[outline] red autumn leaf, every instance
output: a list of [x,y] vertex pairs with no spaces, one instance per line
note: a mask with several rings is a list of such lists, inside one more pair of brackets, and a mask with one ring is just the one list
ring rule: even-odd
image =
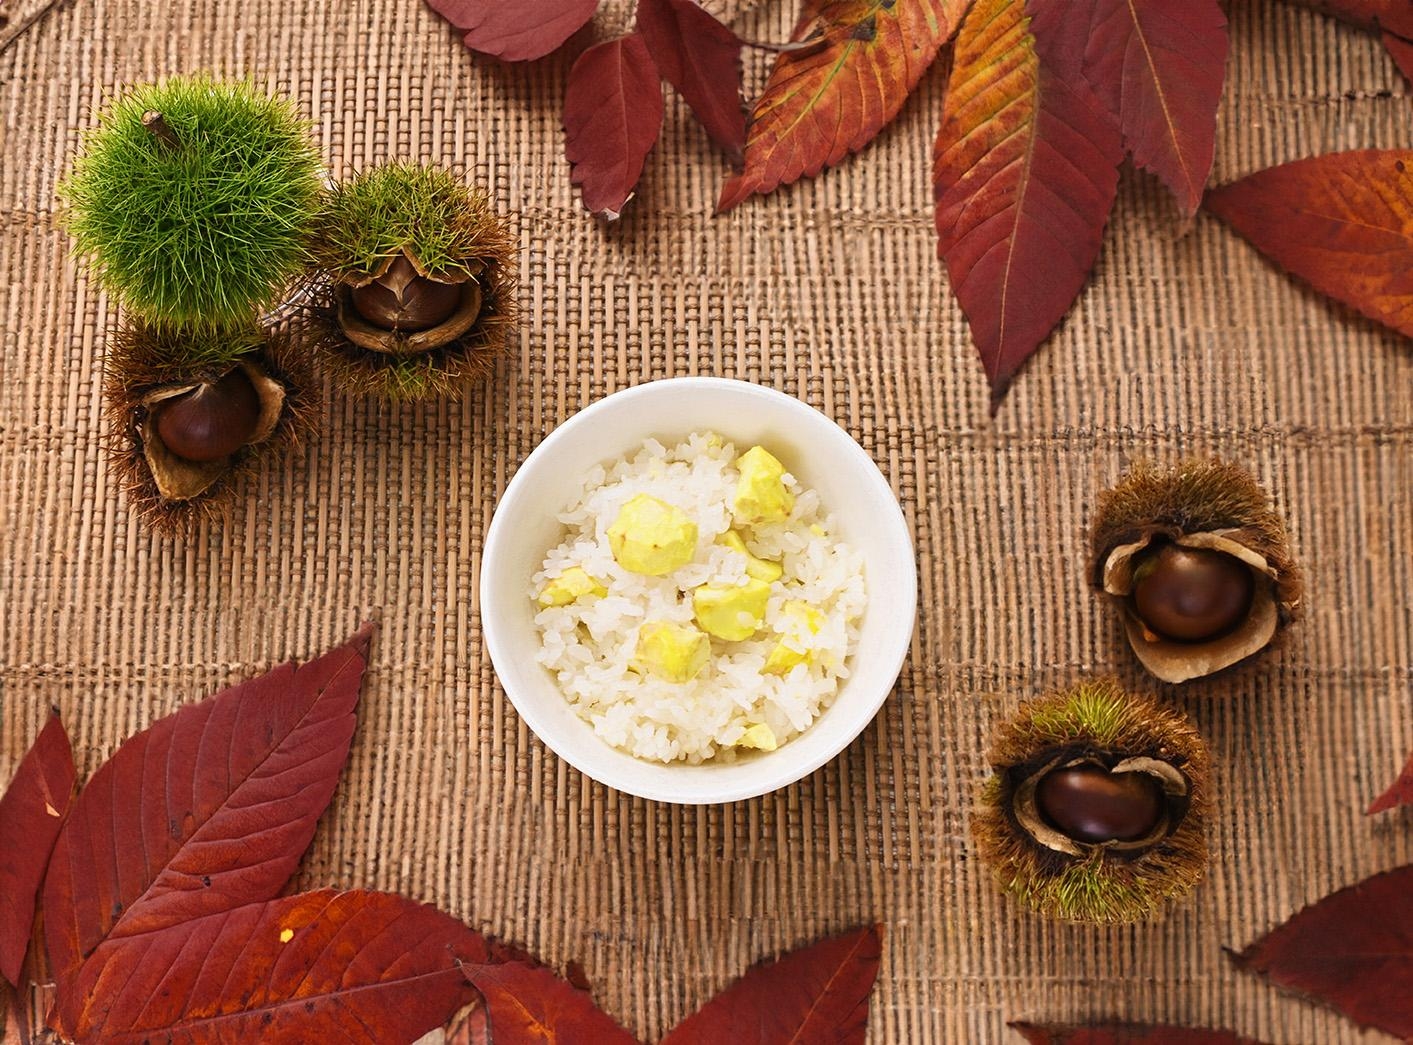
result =
[[660,73],[681,95],[713,141],[739,166],[743,156],[746,122],[741,97],[741,40],[726,26],[701,7],[696,0],[637,0],[637,31],[642,37]]
[[1407,865],[1341,890],[1308,907],[1233,958],[1239,967],[1264,975],[1280,985],[1330,1005],[1363,1026],[1373,1026],[1397,1037],[1413,1040],[1413,901],[1413,865]]
[[36,899],[45,875],[45,870],[71,801],[75,779],[75,769],[68,737],[56,713],[51,717],[21,762],[8,789],[0,797],[0,976],[17,986],[32,932]]
[[1148,1025],[1116,1022],[1091,1025],[1046,1025],[1015,1021],[1009,1025],[1017,1031],[1032,1045],[1261,1045],[1254,1040],[1222,1030],[1188,1028],[1169,1025]]
[[599,4],[598,0],[427,0],[430,7],[464,34],[464,43],[473,50],[512,62],[537,59],[554,51],[592,18]]
[[722,1042],[738,1042],[753,1045],[784,1045],[788,1043],[862,1043],[865,1039],[870,996],[877,977],[881,955],[881,926],[874,925],[830,937],[771,961],[757,964],[676,1027],[662,1041],[661,1045],[715,1045]]
[[443,1024],[473,996],[457,964],[495,960],[498,948],[481,935],[438,910],[389,893],[327,889],[221,911],[139,935],[111,938],[100,945],[85,965],[77,986],[81,1002],[73,1033],[79,1042],[130,1043],[159,1040],[193,1043],[248,1041],[271,1045],[330,1041],[380,1043],[410,1041]]
[[1373,815],[1403,805],[1413,805],[1413,753],[1409,758],[1398,777],[1368,808],[1367,815]]
[[[1155,173],[1172,191],[1187,214],[1197,211],[1212,163],[1215,144],[1216,114],[1222,91],[1228,43],[1225,18],[1218,0],[1084,0],[1070,4],[1064,19],[1044,19],[1032,27],[1047,62],[1069,83],[1080,75],[1120,126],[1125,145],[1138,165]],[[1043,34],[1058,33],[1056,40]]]
[[1270,168],[1209,192],[1203,205],[1275,262],[1321,291],[1405,335],[1413,336],[1413,150],[1359,150],[1316,157]]
[[7,982],[0,980],[0,1045],[27,1045],[25,1035],[19,1021],[19,1001]]
[[292,875],[333,793],[346,759],[355,723],[354,712],[373,628],[368,624],[346,644],[297,669],[292,662],[174,713],[126,741],[83,789],[57,842],[44,887],[45,937],[58,992],[58,1011],[63,1027],[73,1026],[83,999],[74,985],[82,965],[104,940],[143,939],[152,932],[276,896]]
[[577,988],[545,967],[516,962],[501,964],[463,964],[463,973],[484,999],[489,1017],[490,1037],[494,1045],[547,1045],[591,1042],[595,1045],[635,1045],[636,1039],[596,1006],[587,991]]
[[611,221],[618,218],[641,176],[644,163],[660,132],[664,109],[659,75],[642,35],[635,33],[589,47],[576,61],[568,77],[563,117],[566,134],[566,154],[572,166],[571,183],[580,186],[583,204],[591,213]]
[[[952,287],[965,313],[991,386],[993,413],[1017,371],[1062,318],[1086,282],[1101,246],[1103,229],[1115,197],[1122,147],[1119,130],[1080,82],[1068,82],[1040,57],[1023,0],[979,0],[964,21],[957,42],[941,127],[934,148],[933,173],[940,255],[947,264]],[[1068,14],[1063,0],[1030,0],[1035,22],[1052,24]]]
[[465,1009],[451,1021],[445,1032],[445,1045],[493,1045],[490,1035],[491,1031],[488,1012],[485,1006],[478,998],[473,1005]]
[[776,59],[764,92],[755,106],[747,137],[744,170],[724,184],[717,206],[718,212],[729,210],[753,193],[765,194],[834,165],[865,146],[897,115],[908,95],[954,31],[968,0],[829,0],[818,5],[818,23],[823,35],[818,46],[781,53]]
[[1394,60],[1403,76],[1413,84],[1413,42],[1385,31],[1382,35],[1382,42]]
[[1405,37],[1413,37],[1413,4],[1406,0],[1292,0],[1302,6],[1313,8],[1327,14],[1369,29],[1380,29]]

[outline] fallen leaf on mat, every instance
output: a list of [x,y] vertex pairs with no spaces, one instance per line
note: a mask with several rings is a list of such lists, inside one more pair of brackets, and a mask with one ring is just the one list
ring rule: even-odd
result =
[[1327,295],[1408,336],[1413,336],[1413,150],[1359,150],[1315,157],[1263,170],[1206,194],[1205,207],[1237,231],[1267,257]]
[[470,49],[508,61],[524,61],[542,57],[557,49],[592,18],[599,4],[597,0],[427,0],[430,7],[464,34],[464,42]]
[[1169,1025],[1150,1025],[1127,1023],[1104,1023],[1087,1026],[1014,1022],[1009,1025],[1017,1031],[1032,1045],[1261,1045],[1257,1041],[1222,1030],[1188,1028]]
[[764,91],[755,106],[747,135],[744,169],[724,184],[717,206],[718,212],[730,209],[753,193],[766,193],[804,177],[811,177],[864,147],[897,115],[908,95],[954,31],[967,3],[963,0],[831,0],[818,6],[819,46],[781,53],[776,59]]
[[76,775],[68,736],[56,713],[52,715],[19,766],[7,790],[0,797],[0,977],[17,986],[33,929],[36,900],[50,857],[70,805]]
[[1300,911],[1288,921],[1232,958],[1239,967],[1265,976],[1281,986],[1309,996],[1330,1005],[1363,1026],[1375,1027],[1400,1038],[1413,1039],[1413,901],[1413,865],[1407,865],[1341,890]]
[[664,109],[658,71],[641,34],[635,33],[589,47],[575,63],[568,77],[563,117],[566,134],[566,154],[572,166],[571,183],[580,187],[583,204],[594,215],[615,221],[634,192],[646,159],[659,135]]
[[185,938],[191,921],[277,896],[295,870],[334,791],[348,753],[372,629],[368,624],[346,644],[301,667],[290,663],[175,712],[127,740],[94,775],[80,795],[58,839],[44,887],[45,936],[57,993],[61,1028],[73,1028],[86,998],[76,984],[81,968],[103,941],[136,940],[121,956],[128,961],[146,948],[154,932],[176,926],[173,938]]
[[1413,753],[1409,758],[1396,780],[1371,804],[1367,811],[1370,816],[1402,805],[1413,805]]
[[1406,0],[1290,0],[1302,6],[1309,7],[1365,28],[1386,30],[1405,37],[1413,37],[1413,4]]
[[659,72],[685,100],[712,140],[727,153],[735,165],[741,162],[745,139],[746,119],[741,97],[741,39],[694,0],[638,0],[636,11],[637,28],[649,50]]
[[[1039,55],[1024,0],[979,0],[967,17],[958,36],[942,123],[934,148],[933,175],[939,248],[990,382],[994,411],[1019,368],[1058,324],[1088,279],[1102,243],[1102,234],[1115,197],[1122,145],[1118,128],[1082,82],[1068,83]],[[1042,28],[1068,16],[1064,0],[1033,0],[1030,6]]]
[[574,1045],[591,1042],[595,1045],[635,1045],[636,1039],[595,1005],[589,993],[560,978],[546,967],[515,962],[485,965],[463,964],[462,972],[484,999],[489,1017],[490,1038],[494,1045]]
[[769,962],[757,964],[672,1030],[660,1045],[717,1045],[726,1041],[755,1045],[785,1045],[789,1043],[862,1043],[865,1039],[870,999],[881,961],[881,926],[874,925],[830,937]]
[[1397,65],[1401,73],[1409,82],[1413,84],[1413,42],[1385,31],[1382,35],[1382,42]]
[[236,1042],[409,1042],[443,1023],[473,996],[457,964],[494,960],[496,946],[452,917],[401,896],[378,892],[322,890],[221,911],[137,936],[111,938],[100,944],[83,968],[77,989],[83,1000],[73,1032],[79,1042],[130,1043],[160,1040],[194,1043]]

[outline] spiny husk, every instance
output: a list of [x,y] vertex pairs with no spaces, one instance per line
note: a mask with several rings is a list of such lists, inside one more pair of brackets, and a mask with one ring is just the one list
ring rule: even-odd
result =
[[[244,479],[258,470],[264,462],[285,453],[312,429],[319,402],[318,387],[305,353],[283,332],[263,332],[254,326],[236,331],[202,331],[138,324],[117,328],[105,366],[105,412],[109,426],[109,455],[124,491],[143,522],[158,533],[184,534],[201,521],[224,516],[241,494]],[[214,469],[211,482],[195,495],[181,500],[162,495],[143,435],[150,430],[148,407],[172,391],[219,378],[237,365],[245,367],[263,400],[260,377],[278,384],[284,393],[281,407],[272,424],[262,424],[259,441],[245,446]]]
[[[1267,494],[1244,469],[1216,459],[1187,461],[1169,470],[1142,463],[1130,471],[1118,485],[1101,496],[1091,535],[1091,579],[1095,588],[1111,597],[1123,614],[1130,645],[1148,670],[1164,681],[1178,683],[1226,669],[1267,647],[1280,629],[1298,614],[1303,586],[1283,522],[1271,506]],[[1212,548],[1241,560],[1257,579],[1256,589],[1248,619],[1230,632],[1199,643],[1175,642],[1154,634],[1138,619],[1130,603],[1133,567],[1152,542],[1168,540],[1184,546]]]
[[[1002,888],[1041,914],[1069,921],[1100,923],[1130,922],[1151,916],[1166,901],[1188,894],[1204,872],[1207,859],[1205,824],[1209,810],[1207,787],[1209,769],[1207,747],[1189,720],[1150,699],[1127,694],[1115,680],[1100,677],[1026,703],[998,729],[988,756],[994,772],[983,787],[980,805],[972,820],[972,833],[984,859],[991,865]],[[1040,843],[1024,827],[1015,812],[1016,790],[1034,772],[1053,760],[1099,756],[1111,762],[1120,759],[1156,759],[1178,770],[1187,783],[1186,804],[1160,839],[1143,851],[1106,844],[1076,844],[1074,853],[1061,852]]]

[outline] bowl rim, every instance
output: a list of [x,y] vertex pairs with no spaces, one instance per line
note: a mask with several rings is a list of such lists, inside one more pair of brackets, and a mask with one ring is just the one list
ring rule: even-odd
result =
[[[482,549],[481,579],[478,589],[482,642],[501,690],[532,733],[556,755],[585,776],[619,792],[647,800],[684,805],[718,805],[755,798],[787,787],[832,761],[868,727],[894,689],[911,647],[915,627],[918,586],[915,545],[899,500],[878,465],[849,432],[828,415],[791,394],[749,381],[718,377],[688,376],[651,380],[613,392],[581,409],[552,430],[522,461],[495,506]],[[912,567],[904,572],[902,590],[889,590],[890,617],[897,615],[876,655],[889,682],[852,708],[852,719],[838,739],[811,758],[797,763],[766,782],[728,783],[704,796],[664,792],[651,785],[633,784],[587,768],[569,743],[557,736],[552,723],[540,716],[532,700],[518,700],[499,666],[512,660],[505,633],[496,622],[490,589],[493,571],[485,568],[531,485],[536,462],[546,460],[609,407],[620,408],[627,402],[685,386],[706,387],[773,400],[807,423],[832,427],[870,492],[892,505],[880,527],[885,544],[901,544]],[[649,432],[634,435],[627,449],[655,435]],[[594,733],[595,740],[626,758],[636,758],[608,744]]]

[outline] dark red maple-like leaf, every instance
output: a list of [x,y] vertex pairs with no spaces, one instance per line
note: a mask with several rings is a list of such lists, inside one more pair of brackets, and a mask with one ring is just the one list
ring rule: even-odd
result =
[[1406,79],[1413,84],[1413,41],[1385,32],[1382,36],[1382,42]]
[[1308,907],[1233,958],[1237,966],[1264,975],[1280,985],[1330,1005],[1363,1026],[1373,1026],[1397,1037],[1413,1040],[1413,899],[1413,864],[1374,876],[1330,895]]
[[1065,18],[1038,19],[1032,29],[1045,62],[1062,78],[1070,82],[1081,76],[1120,127],[1125,145],[1138,165],[1155,173],[1173,192],[1186,213],[1197,211],[1212,163],[1215,144],[1216,116],[1222,92],[1228,46],[1227,23],[1218,0],[1082,0],[1068,4]]
[[601,0],[427,0],[430,7],[464,34],[464,42],[470,49],[508,61],[525,61],[539,58],[554,51],[593,17]]
[[100,944],[83,968],[76,990],[81,1000],[73,1033],[77,1041],[119,1044],[162,1040],[201,1043],[246,1041],[272,1045],[317,1042],[365,1042],[371,1045],[411,1040],[444,1023],[473,996],[458,966],[462,962],[484,963],[498,958],[496,945],[450,916],[406,898],[388,893],[326,889],[209,914],[139,935],[111,938]]
[[56,712],[49,720],[21,762],[8,789],[0,797],[0,976],[17,986],[32,932],[36,900],[52,851],[70,805],[75,779],[75,769],[68,737]]
[[1361,150],[1320,156],[1270,168],[1208,192],[1204,205],[1272,260],[1327,295],[1408,336],[1413,336],[1413,150]]
[[1095,1024],[1087,1026],[1014,1022],[1009,1025],[1017,1031],[1032,1045],[1260,1045],[1258,1041],[1223,1030],[1188,1028],[1170,1025],[1150,1025],[1116,1022]]
[[635,1045],[636,1039],[596,1006],[587,992],[560,978],[545,966],[516,963],[477,965],[468,963],[463,965],[464,975],[484,999],[489,1017],[490,1037],[494,1045],[573,1045],[591,1042],[595,1045]]
[[44,886],[45,938],[57,990],[60,1025],[73,1027],[84,999],[76,984],[81,968],[104,940],[143,939],[157,931],[276,896],[293,873],[333,792],[347,757],[372,629],[368,624],[346,644],[303,666],[288,664],[176,712],[127,740],[86,785],[59,837]]
[[956,28],[968,0],[827,0],[817,5],[818,46],[782,52],[775,61],[764,92],[756,103],[748,131],[743,170],[724,184],[716,209],[726,211],[754,193],[766,193],[804,177],[812,177],[867,145],[900,110],[907,97]]
[[580,186],[584,206],[592,213],[608,220],[616,220],[633,194],[648,155],[659,136],[664,110],[660,80],[654,61],[641,35],[635,33],[589,47],[575,63],[568,77],[563,117],[566,134],[566,154],[572,166],[571,183]]
[[[1024,0],[978,0],[960,28],[934,156],[933,172],[939,252],[947,266],[953,290],[963,308],[991,386],[993,413],[1018,370],[1064,316],[1087,280],[1101,246],[1103,230],[1115,198],[1122,143],[1117,125],[1102,109],[1082,81],[1070,82],[1038,51]],[[1068,16],[1066,0],[1030,0],[1035,22],[1052,23]]]
[[875,925],[827,938],[771,961],[758,964],[682,1022],[663,1039],[661,1045],[718,1045],[723,1042],[749,1042],[753,1045],[781,1045],[812,1042],[861,1043],[865,1040],[870,996],[879,971],[882,927]]
[[681,95],[710,136],[738,166],[742,159],[747,123],[741,97],[741,40],[735,33],[705,10],[696,0],[637,0],[636,25],[653,58],[658,71]]
[[1373,815],[1403,805],[1413,805],[1413,753],[1409,758],[1398,777],[1368,808],[1367,813]]
[[1291,0],[1299,5],[1316,9],[1327,14],[1369,29],[1381,29],[1408,38],[1413,38],[1413,4],[1406,0]]

